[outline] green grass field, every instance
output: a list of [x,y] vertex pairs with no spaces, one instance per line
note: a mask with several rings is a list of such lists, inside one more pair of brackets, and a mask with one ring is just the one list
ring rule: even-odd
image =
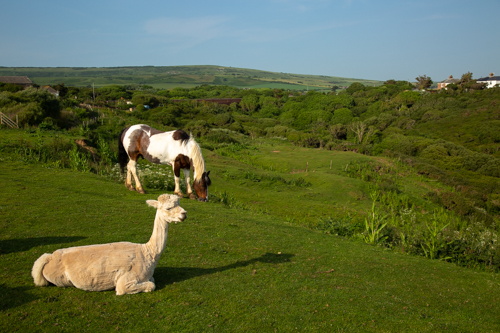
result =
[[[155,212],[144,201],[156,198],[165,191],[149,189],[146,195],[128,191],[123,184],[98,175],[23,163],[2,149],[0,180],[4,185],[0,197],[0,332],[94,331],[259,332],[319,331],[324,332],[499,332],[498,308],[500,289],[500,275],[464,268],[442,261],[407,255],[306,228],[322,217],[345,209],[345,213],[360,214],[369,210],[370,202],[366,195],[366,182],[343,175],[346,164],[361,160],[377,160],[381,163],[393,163],[389,160],[351,153],[300,148],[275,140],[263,140],[252,143],[258,149],[203,151],[213,184],[209,192],[219,195],[224,192],[235,199],[234,209],[213,201],[206,203],[183,199],[180,205],[188,211],[188,218],[182,223],[171,225],[166,249],[155,271],[157,290],[148,294],[116,296],[114,292],[86,292],[74,288],[34,287],[30,273],[33,263],[41,254],[65,247],[121,241],[146,242],[151,235]],[[439,186],[416,175],[401,174],[399,187],[416,200],[429,186]],[[3,148],[12,143],[21,132],[6,131],[1,134]],[[310,186],[295,186],[300,177]]]

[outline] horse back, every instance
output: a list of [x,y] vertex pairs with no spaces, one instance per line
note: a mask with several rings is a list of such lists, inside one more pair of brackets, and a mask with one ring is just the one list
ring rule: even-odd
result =
[[123,135],[122,140],[124,147],[129,157],[135,161],[141,156],[151,162],[159,164],[173,164],[176,157],[180,154],[184,154],[186,150],[186,144],[190,138],[188,134],[182,130],[163,132],[150,127],[146,125],[132,125]]

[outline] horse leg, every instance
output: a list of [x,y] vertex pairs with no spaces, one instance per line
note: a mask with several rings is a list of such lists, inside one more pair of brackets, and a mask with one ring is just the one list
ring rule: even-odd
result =
[[[145,194],[145,192],[144,190],[137,174],[136,163],[137,162],[131,159],[128,164],[127,167],[128,170],[132,175],[134,177],[136,190],[140,193]],[[127,174],[127,179],[128,177],[128,173]]]
[[127,174],[125,184],[127,188],[131,191],[135,191],[135,189],[132,184],[132,173],[128,165],[127,166]]
[[177,165],[174,164],[173,170],[174,168],[174,175],[175,185],[174,194],[175,194],[181,198],[183,198],[184,197],[182,192],[180,189],[180,171]]
[[183,169],[184,177],[185,179],[187,196],[191,199],[196,199],[196,197],[193,193],[190,184],[190,169]]

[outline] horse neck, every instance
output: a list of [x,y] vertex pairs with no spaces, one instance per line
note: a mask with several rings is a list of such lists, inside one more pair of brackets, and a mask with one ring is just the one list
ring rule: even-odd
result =
[[153,258],[153,260],[157,261],[161,255],[166,245],[168,233],[168,223],[166,219],[161,215],[159,208],[156,213],[154,224],[153,232],[149,241],[144,245],[147,251]]
[[197,143],[194,140],[189,143],[193,146],[189,147],[190,152],[190,156],[189,156],[192,162],[193,170],[193,176],[194,180],[198,180],[201,179],[202,175],[205,171],[205,165],[203,157],[201,153],[201,149]]

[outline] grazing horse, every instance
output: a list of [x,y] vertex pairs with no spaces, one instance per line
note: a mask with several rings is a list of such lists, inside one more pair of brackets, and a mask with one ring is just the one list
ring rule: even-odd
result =
[[208,187],[211,183],[209,176],[210,171],[206,172],[205,167],[205,163],[199,146],[192,136],[181,130],[166,132],[160,131],[143,124],[139,124],[128,127],[122,130],[119,139],[119,161],[122,173],[127,165],[127,175],[125,185],[129,190],[134,191],[131,178],[134,177],[135,183],[135,189],[140,193],[145,193],[137,174],[136,167],[138,158],[141,157],[153,163],[160,164],[168,164],[173,167],[175,182],[175,188],[174,193],[180,197],[184,197],[179,185],[180,179],[180,170],[182,169],[185,177],[187,196],[192,199],[196,198],[192,191],[190,184],[190,168],[192,165],[193,171],[193,187],[198,197],[198,201],[208,201]]

